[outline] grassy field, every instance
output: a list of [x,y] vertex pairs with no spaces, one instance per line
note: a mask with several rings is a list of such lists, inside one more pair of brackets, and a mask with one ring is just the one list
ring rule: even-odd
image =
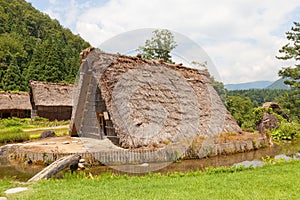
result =
[[[66,174],[64,179],[53,179],[39,182],[34,184],[28,185],[29,190],[17,194],[9,195],[7,199],[73,199],[169,199],[265,199],[300,199],[300,160],[283,163],[278,163],[254,169],[232,168],[224,168],[210,169],[207,173],[199,172],[190,172],[186,174],[180,173],[172,173],[167,175],[153,174],[142,176],[133,176],[106,174],[96,177],[80,174],[74,175]],[[0,183],[0,195],[6,189],[12,186],[12,182],[2,180]]]
[[[69,121],[48,121],[47,119],[41,118],[37,118],[36,120],[32,120],[28,118],[22,118],[24,119],[17,118],[13,118],[11,119],[0,119],[0,144],[2,143],[3,144],[15,142],[22,142],[31,139],[35,139],[40,138],[41,133],[45,130],[51,130],[56,126],[66,125],[69,124]],[[69,128],[70,127],[66,126],[59,129],[55,129],[55,132],[57,136],[68,134],[68,130]]]

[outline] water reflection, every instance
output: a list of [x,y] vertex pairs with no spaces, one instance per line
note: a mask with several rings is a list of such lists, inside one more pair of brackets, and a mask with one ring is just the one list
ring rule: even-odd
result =
[[20,181],[25,181],[29,179],[41,170],[42,170],[43,167],[41,166],[30,166],[25,164],[21,164],[16,162],[10,161],[4,157],[1,157],[0,155],[0,179],[6,178],[19,180]]
[[[243,165],[248,166],[253,165],[258,166],[262,165],[261,158],[269,156],[277,158],[290,159],[288,156],[298,153],[297,156],[299,156],[300,148],[300,141],[282,143],[279,145],[275,144],[274,146],[261,149],[253,151],[231,155],[225,155],[202,159],[186,160],[174,163],[158,171],[158,172],[162,173],[175,172],[173,171],[181,172],[185,172],[195,170],[203,170],[207,167],[211,166],[215,167],[226,166],[231,166],[238,163],[243,163]],[[26,181],[29,179],[41,170],[42,170],[42,166],[35,166],[33,167],[28,165],[22,164],[11,163],[6,159],[0,156],[0,178],[14,178],[20,181]],[[93,167],[87,170],[87,174],[89,172],[95,175],[110,171],[119,174],[124,174],[106,166],[96,166],[98,167]]]

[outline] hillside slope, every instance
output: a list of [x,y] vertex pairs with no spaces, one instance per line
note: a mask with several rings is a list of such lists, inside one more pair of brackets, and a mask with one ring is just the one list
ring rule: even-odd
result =
[[0,0],[0,90],[28,90],[28,81],[33,80],[55,82],[73,82],[77,73],[79,65],[79,54],[82,50],[90,45],[79,36],[74,34],[69,30],[62,27],[57,20],[52,20],[48,15],[44,14],[37,10],[29,3],[23,0]]
[[278,80],[274,82],[270,85],[267,87],[265,88],[268,89],[272,90],[277,89],[290,89],[290,87],[284,83],[285,79],[281,78],[279,79]]

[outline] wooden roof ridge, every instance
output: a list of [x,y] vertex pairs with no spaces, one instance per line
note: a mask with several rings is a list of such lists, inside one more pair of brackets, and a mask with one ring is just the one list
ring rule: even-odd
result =
[[195,72],[193,73],[198,73],[202,74],[209,75],[208,69],[207,68],[201,69],[191,67],[183,65],[182,63],[170,63],[166,62],[162,59],[148,59],[142,58],[140,54],[135,55],[131,56],[132,55],[126,55],[118,53],[117,54],[105,52],[102,51],[93,47],[86,48],[88,49],[83,50],[81,54],[85,56],[80,57],[82,58],[81,64],[88,56],[88,54],[94,53],[106,56],[110,56],[116,58],[117,55],[117,59],[115,59],[119,62],[124,62],[124,60],[128,59],[128,61],[130,60],[133,62],[142,62],[146,64],[151,64],[158,65],[162,64],[169,67],[180,68],[184,70],[189,70]]
[[73,84],[65,83],[58,83],[50,82],[40,81],[30,80],[30,84],[40,84],[51,85],[56,86],[54,85],[59,86],[69,86],[73,87]]

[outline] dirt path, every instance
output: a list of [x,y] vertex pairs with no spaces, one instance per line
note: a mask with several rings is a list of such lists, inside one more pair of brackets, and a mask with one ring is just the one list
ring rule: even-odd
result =
[[76,153],[93,152],[97,152],[106,151],[120,148],[116,146],[108,139],[101,140],[89,138],[74,137],[66,136],[61,136],[59,137],[54,137],[42,139],[39,139],[28,142],[21,144],[21,148],[28,151],[37,152],[47,152],[51,153],[55,152],[60,153]]

